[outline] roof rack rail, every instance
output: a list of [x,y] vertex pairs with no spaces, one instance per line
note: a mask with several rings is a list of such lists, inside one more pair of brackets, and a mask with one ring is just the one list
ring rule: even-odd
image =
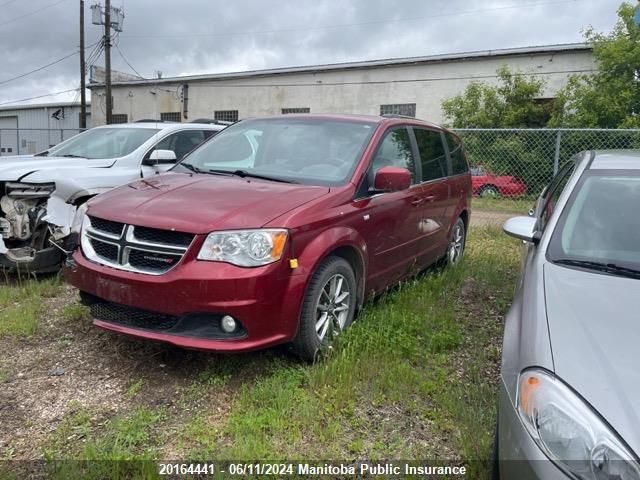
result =
[[407,115],[393,114],[383,114],[382,117],[387,118],[395,118],[414,119],[415,121],[416,117]]
[[140,120],[136,120],[132,123],[172,123],[174,122],[169,122],[165,120],[149,119],[138,119]]
[[236,122],[230,121],[219,120],[213,119],[204,118],[201,118],[190,121],[189,123],[213,124],[218,125],[231,125]]

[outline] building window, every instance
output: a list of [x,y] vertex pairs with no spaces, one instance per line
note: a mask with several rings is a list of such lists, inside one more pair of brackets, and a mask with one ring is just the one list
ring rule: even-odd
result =
[[110,123],[114,124],[127,123],[128,121],[128,115],[126,114],[112,114],[112,122]]
[[310,108],[308,107],[297,107],[295,108],[282,108],[281,112],[283,115],[286,114],[308,113],[310,113]]
[[181,122],[181,116],[180,112],[162,112],[160,115],[160,119],[163,121],[172,122]]
[[394,104],[380,105],[380,115],[398,115],[410,117],[415,117],[416,113],[416,106],[415,102],[410,104]]
[[216,120],[234,122],[238,122],[238,110],[220,110],[218,111],[214,111],[214,119]]

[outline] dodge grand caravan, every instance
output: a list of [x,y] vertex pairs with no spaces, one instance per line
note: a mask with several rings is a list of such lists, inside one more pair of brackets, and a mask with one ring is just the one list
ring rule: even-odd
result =
[[463,254],[470,212],[471,180],[463,147],[457,135],[433,124],[411,118],[304,114],[243,120],[228,128],[199,147],[168,173],[120,187],[91,200],[83,220],[79,248],[67,259],[65,273],[70,282],[79,288],[83,302],[90,305],[94,324],[104,329],[190,348],[220,351],[244,351],[290,342],[302,357],[311,358],[351,323],[357,310],[369,296],[438,261],[457,263]]

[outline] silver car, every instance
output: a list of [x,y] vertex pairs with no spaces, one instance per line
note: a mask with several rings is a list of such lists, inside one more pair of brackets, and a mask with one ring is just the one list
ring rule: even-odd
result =
[[540,197],[529,217],[513,217],[504,224],[504,232],[525,242],[524,264],[515,299],[506,319],[502,360],[494,477],[505,479],[640,479],[640,280],[640,151],[597,151],[578,154],[561,169]]

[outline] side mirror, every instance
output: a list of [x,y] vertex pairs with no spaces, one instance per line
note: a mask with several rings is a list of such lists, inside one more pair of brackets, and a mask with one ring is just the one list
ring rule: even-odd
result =
[[389,166],[386,166],[381,168],[376,172],[374,182],[374,187],[376,191],[391,192],[404,190],[410,187],[411,183],[411,173],[406,168]]
[[152,151],[148,158],[143,161],[143,165],[153,166],[161,164],[168,164],[175,163],[177,158],[174,151],[168,150],[157,149]]
[[536,244],[540,241],[540,236],[539,232],[535,231],[535,226],[537,222],[536,218],[524,216],[519,216],[508,219],[503,226],[503,230],[506,234],[516,238],[531,243]]

